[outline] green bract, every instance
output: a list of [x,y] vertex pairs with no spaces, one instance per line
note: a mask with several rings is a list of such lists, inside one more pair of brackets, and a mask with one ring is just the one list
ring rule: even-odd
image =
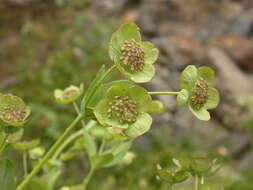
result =
[[183,169],[168,170],[164,169],[159,165],[157,165],[157,176],[159,180],[162,180],[170,184],[171,185],[172,185],[183,182],[184,181],[187,179],[188,179],[189,176],[186,171],[182,170]]
[[57,89],[54,91],[54,95],[57,102],[57,103],[62,104],[68,104],[74,101],[82,95],[83,91],[83,84],[81,84],[80,87],[74,86],[75,85],[70,85],[70,86],[63,90]]
[[120,128],[126,136],[133,138],[141,135],[150,129],[151,123],[152,125],[152,120],[151,116],[147,113],[152,100],[150,96],[147,91],[143,88],[138,86],[132,86],[130,87],[126,85],[115,85],[109,88],[104,99],[102,99],[94,109],[94,113],[98,121],[104,126],[116,128]]
[[155,73],[155,69],[153,65],[158,57],[159,51],[155,48],[153,44],[149,42],[141,42],[141,35],[139,29],[137,25],[133,23],[127,23],[123,25],[112,35],[109,48],[109,54],[111,59],[116,65],[120,72],[124,74],[128,78],[137,83],[142,83],[150,81],[153,77]]
[[18,150],[22,151],[26,151],[36,147],[40,142],[40,141],[39,139],[35,139],[30,141],[25,141],[19,142],[12,144],[13,147]]
[[1,121],[0,125],[7,126],[21,126],[27,122],[27,117],[28,117],[30,113],[30,109],[27,107],[22,99],[16,96],[9,94],[4,94],[0,93],[0,121]]
[[185,156],[181,156],[176,159],[173,159],[173,162],[182,169],[188,172],[193,176],[210,176],[217,172],[220,168],[221,167],[220,164],[218,164],[216,159],[212,159],[207,157],[199,156],[193,156],[193,157],[183,155]]
[[219,92],[213,87],[212,86],[215,78],[215,74],[213,70],[210,68],[205,66],[197,68],[192,65],[188,65],[182,73],[181,78],[180,84],[180,88],[182,89],[177,97],[177,102],[179,106],[186,105],[188,105],[191,111],[198,119],[206,121],[210,119],[210,115],[208,111],[207,110],[215,108],[218,105],[219,101]]

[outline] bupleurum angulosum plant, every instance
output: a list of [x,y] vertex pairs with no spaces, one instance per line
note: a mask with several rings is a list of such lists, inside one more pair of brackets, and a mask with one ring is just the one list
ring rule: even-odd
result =
[[[33,190],[38,189],[53,190],[55,183],[61,172],[60,167],[65,161],[70,160],[75,152],[86,151],[89,159],[90,167],[89,173],[79,185],[65,186],[59,190],[86,190],[90,180],[98,168],[110,167],[131,160],[134,155],[129,150],[134,140],[148,131],[152,124],[152,114],[162,113],[165,109],[161,101],[151,99],[153,95],[177,95],[177,106],[188,106],[190,111],[199,119],[207,121],[211,118],[208,110],[217,107],[219,100],[219,92],[212,86],[215,78],[214,70],[205,66],[197,68],[192,65],[187,66],[182,72],[179,92],[150,92],[136,84],[149,82],[155,75],[154,63],[157,61],[159,52],[151,42],[142,41],[139,29],[134,23],[125,23],[112,35],[109,46],[109,54],[113,64],[111,68],[107,69],[103,65],[88,88],[84,89],[83,85],[77,86],[71,85],[64,90],[56,89],[54,95],[56,102],[60,104],[72,104],[77,113],[76,117],[52,146],[46,151],[40,144],[38,139],[27,141],[21,140],[24,130],[24,126],[30,114],[30,110],[21,98],[8,94],[0,94],[0,124],[1,128],[0,143],[0,171],[3,183],[1,189],[8,190]],[[204,182],[204,178],[215,172],[219,167],[215,160],[203,157],[182,157],[174,158],[175,168],[171,170],[167,170],[157,165],[157,178],[168,183],[172,188],[174,184],[183,182],[191,175],[195,177],[195,190]],[[4,157],[7,146],[23,152],[23,159],[24,176],[21,181],[16,180],[11,161]],[[117,80],[109,82],[104,81],[116,68],[129,80]],[[28,160],[33,167],[30,172],[27,166]]]

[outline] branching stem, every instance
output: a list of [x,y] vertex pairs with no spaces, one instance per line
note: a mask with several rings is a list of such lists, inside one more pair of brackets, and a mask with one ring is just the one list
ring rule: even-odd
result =
[[30,174],[29,173],[17,188],[17,190],[23,190],[25,187],[30,181],[40,170],[43,166],[43,165],[47,163],[47,162],[54,154],[57,150],[70,134],[72,131],[72,130],[82,118],[82,115],[78,115],[74,121],[70,124],[61,136],[54,144],[49,150],[39,163],[34,167]]
[[148,92],[148,94],[153,95],[177,95],[181,92]]

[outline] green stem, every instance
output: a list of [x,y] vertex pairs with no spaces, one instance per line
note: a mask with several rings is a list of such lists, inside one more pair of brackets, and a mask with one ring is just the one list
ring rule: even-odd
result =
[[198,184],[199,186],[198,177],[196,174],[195,179],[195,186],[194,190],[198,190]]
[[82,129],[78,131],[73,134],[65,140],[57,150],[52,157],[52,160],[56,160],[58,157],[67,146],[73,141],[80,136],[82,136],[83,132],[83,129]]
[[78,115],[74,121],[70,124],[61,136],[54,144],[46,154],[40,161],[33,169],[30,174],[28,174],[25,178],[20,184],[17,188],[16,190],[23,190],[25,187],[30,181],[40,170],[43,166],[43,165],[47,163],[47,162],[50,158],[57,150],[66,139],[72,131],[72,130],[82,118],[82,115]]
[[[74,100],[73,105],[73,106],[75,110],[78,115],[80,114],[80,111],[78,106],[76,102]],[[81,120],[82,126],[85,127],[85,121],[83,120]]]
[[181,92],[148,92],[148,94],[153,95],[177,95]]
[[103,151],[106,143],[106,138],[103,138],[103,139],[98,152],[100,154],[102,154]]
[[83,190],[86,190],[89,183],[95,171],[95,167],[93,166],[92,166],[88,174],[83,183]]
[[4,137],[1,143],[0,148],[0,156],[1,156],[7,144],[7,142],[8,134],[4,133]]
[[23,165],[24,173],[24,177],[26,177],[28,173],[28,169],[27,160],[27,152],[26,150],[23,154]]

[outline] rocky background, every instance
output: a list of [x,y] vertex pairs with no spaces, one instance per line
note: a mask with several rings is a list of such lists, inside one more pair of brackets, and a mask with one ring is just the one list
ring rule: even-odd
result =
[[[212,118],[211,122],[203,122],[196,120],[187,108],[176,108],[175,97],[167,96],[158,96],[157,98],[164,102],[168,108],[167,112],[155,118],[154,128],[170,128],[171,132],[166,138],[171,138],[173,143],[177,143],[178,138],[194,131],[195,135],[194,140],[196,144],[204,144],[205,148],[219,155],[231,157],[233,167],[242,170],[252,168],[253,162],[251,151],[252,147],[253,106],[253,0],[102,0],[85,1],[85,6],[81,3],[74,3],[69,1],[13,0],[0,0],[0,35],[1,39],[0,48],[1,67],[0,84],[0,89],[10,89],[14,86],[21,88],[19,78],[15,77],[15,72],[20,71],[16,66],[22,62],[19,57],[25,53],[24,45],[20,46],[23,36],[30,32],[28,21],[46,25],[47,29],[43,28],[39,30],[50,30],[59,22],[67,25],[73,21],[63,16],[62,10],[70,4],[73,12],[67,14],[68,16],[80,14],[84,15],[88,24],[82,29],[85,31],[90,30],[89,26],[95,27],[101,27],[101,23],[106,24],[113,28],[117,28],[119,24],[128,21],[135,21],[140,27],[145,39],[153,42],[161,52],[156,68],[157,75],[153,81],[145,86],[152,91],[177,91],[181,71],[189,64],[210,66],[215,69],[217,76],[216,87],[221,91],[221,102],[218,108],[211,112]],[[50,34],[44,34],[40,39],[40,43],[45,43],[37,49],[42,56],[37,59],[28,59],[38,64],[43,64],[51,49],[57,49],[57,47],[51,47],[47,41],[51,40]],[[150,136],[144,137],[137,141],[141,144],[148,144]],[[73,53],[77,58],[84,55],[76,48]],[[106,30],[105,36],[109,38],[110,30]],[[69,40],[72,36],[64,36],[64,40]],[[55,18],[54,24],[50,23],[52,18]],[[28,62],[22,65],[28,66]],[[38,66],[32,66],[35,70]],[[83,36],[87,34],[81,32]]]

